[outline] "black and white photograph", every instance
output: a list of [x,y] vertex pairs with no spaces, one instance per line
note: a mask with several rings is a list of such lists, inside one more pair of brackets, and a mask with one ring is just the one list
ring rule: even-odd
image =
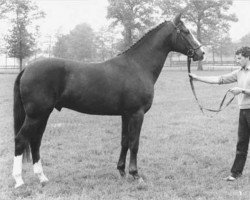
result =
[[250,159],[248,155],[250,132],[250,0],[0,0],[0,200],[250,200]]

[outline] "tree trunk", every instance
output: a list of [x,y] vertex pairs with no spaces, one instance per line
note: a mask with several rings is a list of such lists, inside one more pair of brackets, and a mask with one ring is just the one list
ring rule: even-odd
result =
[[223,65],[222,50],[222,46],[220,46],[220,57],[221,65]]
[[212,49],[212,55],[213,63],[213,67],[215,64],[215,54],[213,46]]
[[[199,14],[198,18],[197,27],[197,39],[201,44],[201,18]],[[202,62],[200,61],[198,61],[198,66],[197,70],[200,71],[204,70],[203,69]]]
[[19,67],[20,73],[22,71],[23,59],[21,58],[19,58]]
[[127,40],[128,38],[127,43],[129,48],[133,43],[132,38],[132,30],[130,29],[128,29],[127,35],[128,33],[127,37],[128,36]]
[[170,63],[170,67],[172,67],[172,52],[170,52],[170,57],[169,55]]
[[7,67],[8,63],[7,65],[8,56],[8,53],[6,51],[5,61],[6,69]]
[[132,34],[132,29],[128,26],[126,26],[125,29],[125,38],[124,36],[125,40],[125,49],[129,48],[133,43]]
[[197,70],[200,71],[204,70],[203,69],[202,62],[200,61],[198,61],[198,66]]

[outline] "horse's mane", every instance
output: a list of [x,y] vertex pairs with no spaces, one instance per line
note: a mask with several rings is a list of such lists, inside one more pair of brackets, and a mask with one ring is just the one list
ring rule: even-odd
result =
[[151,29],[147,32],[136,42],[129,47],[129,48],[122,52],[118,54],[118,56],[123,54],[127,52],[133,48],[134,47],[139,45],[143,40],[147,38],[155,32],[162,28],[162,26],[168,21],[164,21],[155,27]]

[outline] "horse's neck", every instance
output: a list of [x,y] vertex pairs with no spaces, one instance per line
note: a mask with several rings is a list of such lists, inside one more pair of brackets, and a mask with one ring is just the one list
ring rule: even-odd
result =
[[131,60],[131,62],[141,66],[143,70],[144,70],[151,74],[151,77],[155,83],[163,67],[168,54],[171,50],[170,43],[170,36],[171,32],[169,30],[169,33],[164,33],[164,37],[162,36],[163,34],[158,33],[159,38],[155,38],[157,37],[157,35],[153,36],[142,43],[136,46],[129,51],[124,54]]

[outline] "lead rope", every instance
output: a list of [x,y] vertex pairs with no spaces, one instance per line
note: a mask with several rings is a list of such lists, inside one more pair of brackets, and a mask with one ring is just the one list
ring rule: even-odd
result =
[[[196,101],[202,113],[204,114],[203,108],[199,102],[199,101],[196,94],[193,83],[193,80],[191,76],[189,76],[190,80],[189,78],[191,88]],[[191,57],[188,56],[187,59],[188,57],[188,63],[187,61],[188,67],[188,73],[191,73]]]
[[[223,107],[225,100],[227,96],[230,92],[230,88],[229,91],[228,89],[222,100],[218,109],[214,109],[204,108],[200,103],[198,99],[194,88],[193,81],[192,77],[190,76],[189,75],[190,80],[190,84],[193,94],[200,109],[203,114],[204,114],[204,110],[211,111],[209,112],[214,112],[218,113],[223,110],[230,105],[233,100],[234,100],[235,96],[235,95],[228,101],[224,107]],[[191,57],[188,56],[187,64],[188,66],[188,73],[191,73]]]

